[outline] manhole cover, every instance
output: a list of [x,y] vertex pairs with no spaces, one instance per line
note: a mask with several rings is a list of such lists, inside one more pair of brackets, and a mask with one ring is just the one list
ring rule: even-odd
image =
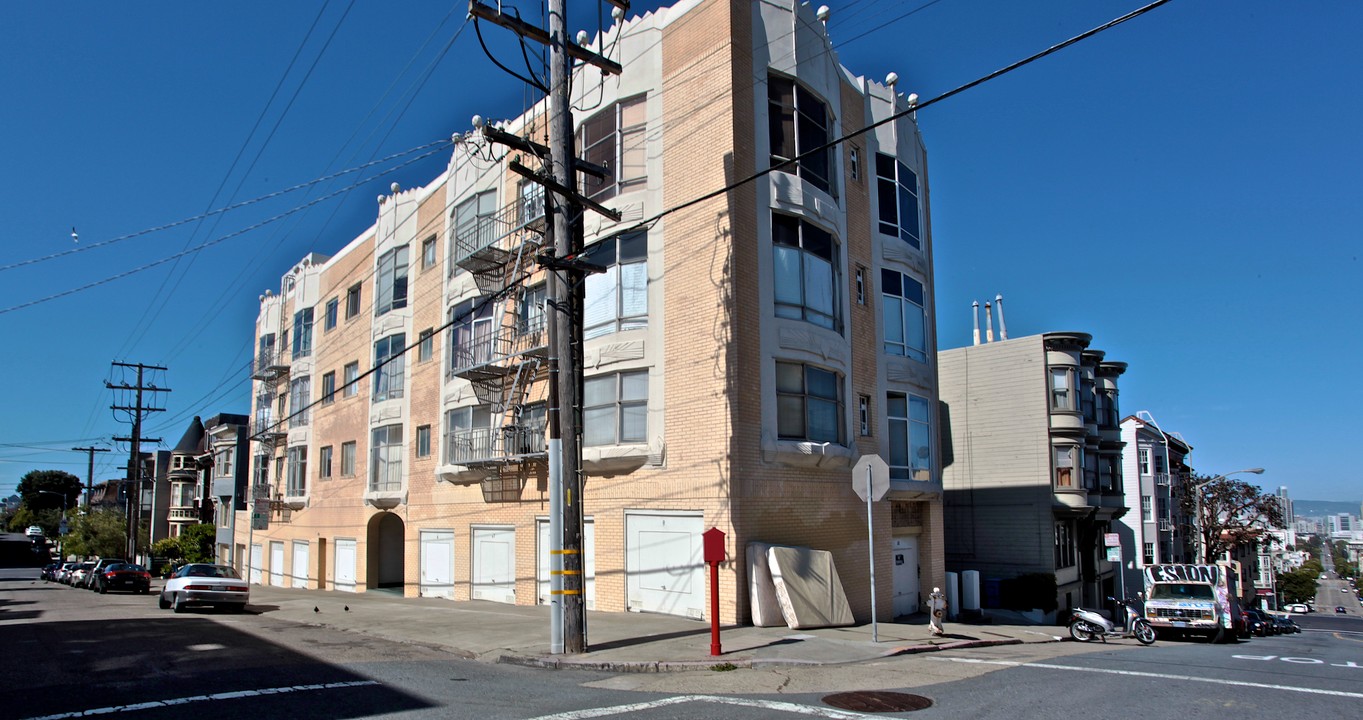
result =
[[930,707],[933,702],[928,698],[913,694],[885,691],[862,691],[854,692],[838,693],[826,696],[822,700],[826,705],[845,710],[867,712],[883,712],[887,713],[916,711]]

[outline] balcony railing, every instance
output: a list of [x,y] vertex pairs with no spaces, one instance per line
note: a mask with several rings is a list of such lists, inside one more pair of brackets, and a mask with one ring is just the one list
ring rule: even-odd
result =
[[1155,484],[1159,486],[1170,486],[1170,477],[1169,473],[1161,472],[1154,474]]
[[277,377],[288,372],[289,368],[289,361],[287,353],[283,350],[268,349],[258,353],[253,364],[252,379],[265,380]]
[[1158,522],[1158,528],[1160,532],[1173,532],[1173,525],[1171,520],[1167,519],[1160,519]]
[[168,519],[173,520],[198,520],[199,516],[197,508],[171,508],[168,512]]
[[480,331],[458,343],[451,349],[451,363],[446,375],[451,378],[489,372],[503,374],[513,369],[516,363],[512,359],[527,355],[538,356],[547,349],[547,333],[543,316],[525,321],[489,328],[485,331]]
[[283,424],[275,421],[272,414],[258,414],[252,421],[249,429],[250,437],[264,441],[271,441],[276,440],[287,435],[287,431]]
[[532,229],[538,232],[542,228],[544,220],[544,200],[541,194],[504,206],[497,214],[479,217],[472,223],[453,229],[454,251],[453,256],[455,265],[460,265],[470,258],[495,245],[512,234],[525,229]]
[[477,465],[502,462],[518,458],[541,455],[546,452],[545,427],[540,424],[528,425],[512,425],[495,428],[477,428],[451,431],[446,434],[445,463],[452,465]]

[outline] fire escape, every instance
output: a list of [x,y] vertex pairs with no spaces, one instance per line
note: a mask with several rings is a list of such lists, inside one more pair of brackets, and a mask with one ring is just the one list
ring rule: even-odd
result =
[[281,388],[287,390],[290,367],[286,355],[288,343],[277,343],[274,333],[261,338],[259,351],[252,368],[252,379],[259,383],[256,390],[257,403],[254,415],[251,420],[250,437],[257,442],[256,459],[264,462],[257,462],[253,484],[258,488],[263,486],[271,501],[272,514],[278,514],[282,501],[277,491],[282,489],[271,483],[271,465],[281,445],[287,441],[286,415],[280,406]]
[[534,464],[547,458],[543,404],[533,405],[544,396],[548,342],[542,292],[532,292],[525,280],[535,269],[535,253],[544,245],[545,209],[542,187],[528,184],[519,198],[499,211],[452,230],[453,264],[471,274],[482,296],[450,329],[451,351],[447,379],[460,378],[469,381],[481,406],[473,410],[466,425],[447,427],[444,463],[470,469],[481,483],[486,502],[517,501]]

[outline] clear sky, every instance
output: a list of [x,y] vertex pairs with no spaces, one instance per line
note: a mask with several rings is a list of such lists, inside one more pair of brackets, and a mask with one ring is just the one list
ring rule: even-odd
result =
[[[1363,94],[1356,91],[1363,62],[1363,3],[1322,0],[1175,0],[1149,14],[918,113],[928,149],[940,348],[970,343],[970,303],[1003,294],[1010,337],[1062,329],[1092,333],[1095,347],[1131,366],[1120,385],[1123,414],[1144,410],[1194,445],[1193,465],[1207,475],[1261,465],[1264,489],[1286,485],[1295,499],[1358,501],[1363,495],[1352,414],[1363,402],[1356,362],[1363,350],[1359,305]],[[515,117],[535,95],[486,59],[460,0],[186,3],[0,3],[1,267],[181,221],[467,131],[471,116]],[[389,173],[351,174],[203,220],[0,272],[0,327],[7,392],[0,424],[0,495],[8,495],[27,470],[54,468],[85,476],[85,456],[68,448],[103,443],[95,481],[121,476],[126,451],[109,440],[130,430],[110,412],[111,360],[167,366],[154,382],[172,389],[145,432],[173,447],[192,416],[249,412],[248,367],[259,295],[309,251],[331,254],[375,221],[375,197],[393,183],[424,185],[444,169],[444,152]],[[831,0],[830,32],[845,67],[874,79],[897,71],[901,90],[928,99],[1143,5],[1142,0]],[[507,31],[486,24],[482,33],[504,65],[524,67]],[[133,271],[221,237],[207,249],[51,301],[11,308]],[[595,32],[596,3],[568,0],[573,26]],[[258,229],[242,230],[331,193],[335,196]],[[517,0],[528,19],[538,19],[540,3]]]

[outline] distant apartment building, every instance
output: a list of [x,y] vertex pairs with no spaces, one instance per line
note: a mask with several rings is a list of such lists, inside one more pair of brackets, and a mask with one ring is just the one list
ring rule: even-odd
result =
[[1148,565],[1192,562],[1182,541],[1188,526],[1180,505],[1181,492],[1186,491],[1191,474],[1185,460],[1193,448],[1181,437],[1163,432],[1155,423],[1132,414],[1121,421],[1123,492],[1132,510],[1120,517],[1114,527],[1121,538],[1125,588],[1139,588],[1143,586],[1143,568]]
[[943,464],[946,563],[949,571],[978,570],[985,586],[983,602],[988,607],[990,593],[1008,579],[1027,574],[1054,575],[1058,608],[1104,605],[1106,597],[1118,594],[1119,564],[1108,560],[1103,535],[1117,530],[1116,520],[1127,512],[1124,493],[1117,381],[1127,364],[1105,360],[1103,352],[1090,348],[1091,335],[1075,332],[1052,332],[939,352],[942,413],[950,434]]
[[204,424],[205,434],[204,451],[208,460],[210,482],[208,492],[213,501],[212,520],[216,527],[216,557],[221,564],[236,564],[236,521],[240,513],[244,517],[250,495],[250,457],[251,447],[248,415],[223,413],[209,418]]
[[[614,27],[597,41],[625,66],[619,79],[581,69],[574,90],[580,155],[610,170],[605,180],[586,179],[584,193],[621,214],[619,222],[588,212],[583,259],[601,269],[585,279],[582,345],[585,596],[589,608],[705,615],[701,533],[712,526],[726,532],[728,557],[720,582],[722,620],[739,623],[749,618],[745,547],[751,540],[830,550],[857,617],[870,619],[866,507],[852,491],[850,469],[862,454],[877,453],[889,464],[890,494],[874,506],[874,561],[882,584],[876,600],[881,617],[911,613],[944,577],[932,259],[924,144],[902,93],[840,67],[823,24],[808,5],[699,0],[679,3]],[[501,152],[470,136],[455,146],[447,171],[427,185],[380,197],[375,224],[330,255],[307,255],[261,300],[254,341],[251,491],[269,510],[254,523],[239,514],[233,531],[235,556],[257,582],[352,592],[390,588],[404,594],[531,604],[549,601],[546,275],[533,260],[545,247],[545,197],[541,187],[510,171]],[[499,127],[522,136],[543,136],[543,104]],[[793,162],[711,199],[660,216],[664,211],[796,158]],[[828,141],[881,120],[886,124],[824,151]]]
[[192,419],[183,435],[170,454],[170,467],[167,474],[168,486],[166,516],[168,524],[168,537],[179,537],[187,527],[202,522],[202,501],[207,497],[203,487],[203,476],[200,460],[205,448],[205,431],[201,419],[197,416]]

